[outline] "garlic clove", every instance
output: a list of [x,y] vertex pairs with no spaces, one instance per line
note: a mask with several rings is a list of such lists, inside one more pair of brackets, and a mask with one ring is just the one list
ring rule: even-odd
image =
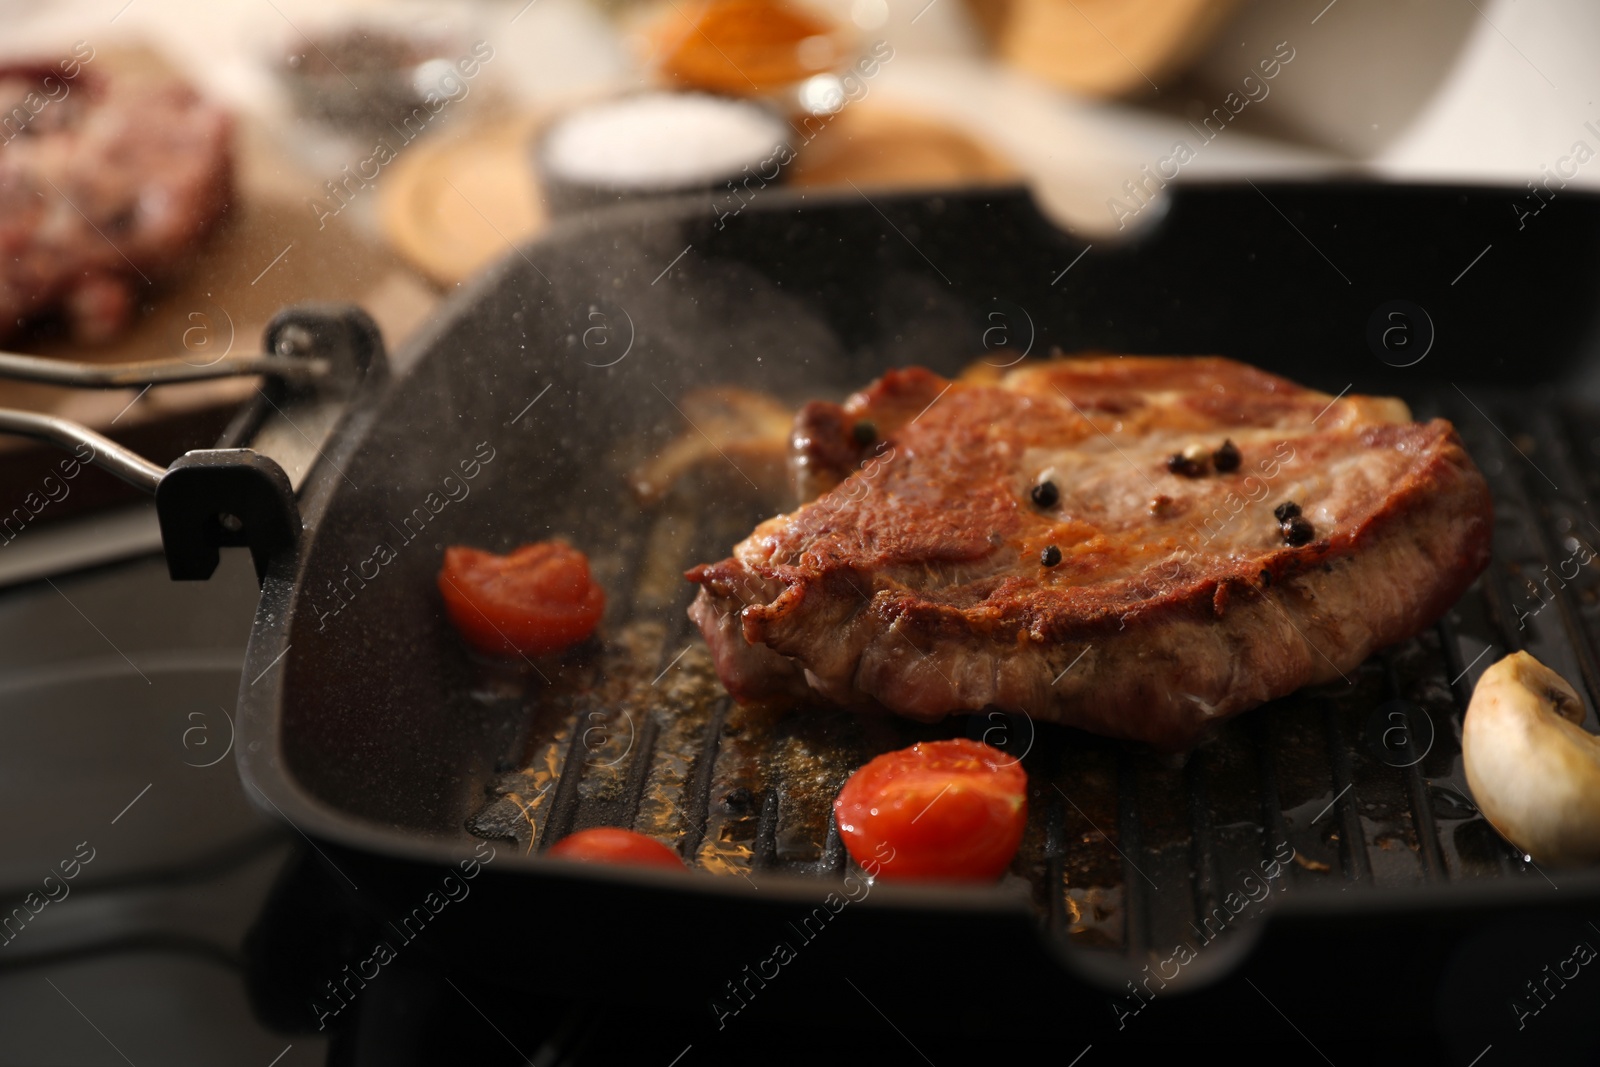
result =
[[1583,730],[1584,704],[1566,680],[1525,652],[1516,652],[1491,666],[1476,685],[1463,725],[1462,749],[1467,780],[1481,812],[1502,836],[1538,862],[1559,865],[1600,862],[1600,737]]

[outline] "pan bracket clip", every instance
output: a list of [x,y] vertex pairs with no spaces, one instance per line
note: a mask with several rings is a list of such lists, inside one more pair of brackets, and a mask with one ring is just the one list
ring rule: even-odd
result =
[[259,581],[264,581],[271,559],[295,547],[301,524],[293,489],[286,474],[273,459],[247,449],[194,450],[177,459],[165,472],[155,490],[158,518],[170,576],[173,580],[207,580],[216,571],[222,547],[249,547]]

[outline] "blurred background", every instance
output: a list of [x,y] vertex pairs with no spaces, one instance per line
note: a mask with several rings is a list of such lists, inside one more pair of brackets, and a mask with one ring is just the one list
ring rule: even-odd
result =
[[[1529,215],[1556,190],[1600,185],[1577,142],[1600,146],[1600,76],[1589,56],[1600,35],[1600,9],[1572,0],[1279,0],[785,0],[481,0],[475,3],[122,1],[0,4],[13,71],[6,142],[13,158],[30,142],[9,132],[31,124],[35,135],[100,93],[107,96],[101,131],[122,122],[142,133],[100,153],[211,159],[153,181],[142,202],[175,201],[168,215],[129,230],[144,250],[117,257],[85,229],[105,267],[95,284],[61,282],[74,263],[34,264],[10,285],[5,317],[10,347],[112,360],[173,353],[209,359],[234,339],[255,338],[270,311],[295,300],[360,298],[397,344],[444,293],[567,213],[634,196],[715,188],[728,212],[769,184],[859,190],[1027,182],[1055,221],[1086,239],[1127,237],[1158,217],[1165,184],[1227,177],[1359,174],[1397,180],[1538,184]],[[17,399],[105,426],[128,396],[66,397],[30,389]],[[150,397],[122,416],[138,428],[166,409],[228,399],[228,385]],[[81,196],[104,201],[93,225],[124,225],[108,181],[79,177]],[[65,63],[82,72],[33,97],[45,110],[16,109]],[[193,104],[142,104],[137,93],[178,90],[198,94]],[[34,224],[15,221],[9,239],[25,244]]]
[[[266,320],[297,300],[352,300],[370,311],[397,352],[455,289],[523,243],[596,208],[662,195],[702,192],[719,218],[774,183],[826,193],[1028,184],[1053,220],[1088,241],[1127,240],[1160,216],[1168,184],[1235,177],[1358,177],[1528,187],[1522,226],[1562,191],[1600,187],[1600,4],[1566,0],[494,0],[436,3],[329,0],[0,0],[0,349],[96,363],[176,358],[197,366],[256,351]],[[322,1039],[274,1035],[252,1013],[239,969],[240,940],[289,851],[291,833],[260,818],[243,797],[226,748],[256,585],[247,560],[231,558],[209,586],[167,583],[150,508],[99,471],[63,477],[56,451],[0,440],[0,500],[38,500],[0,534],[0,803],[0,887],[18,896],[84,838],[93,845],[75,908],[52,903],[0,949],[0,1061],[42,1063],[322,1063]],[[0,404],[76,419],[163,462],[214,441],[256,385],[228,378],[164,388],[75,391],[42,384],[0,384]]]
[[[1124,237],[1158,217],[1165,184],[1223,177],[1358,174],[1405,181],[1538,183],[1530,214],[1556,189],[1596,186],[1600,171],[1572,155],[1579,141],[1600,148],[1600,75],[1590,58],[1600,35],[1600,10],[1576,0],[907,0],[483,0],[473,3],[131,0],[40,5],[6,1],[7,150],[14,160],[36,135],[102,93],[100,128],[139,130],[101,143],[98,158],[196,159],[137,190],[77,174],[63,190],[91,226],[127,226],[131,203],[175,205],[128,230],[142,250],[116,254],[74,219],[103,265],[90,283],[72,282],[72,250],[32,263],[5,286],[4,329],[9,347],[107,360],[177,354],[210,359],[235,339],[254,339],[270,311],[298,299],[357,299],[374,312],[393,346],[423,320],[437,297],[569,213],[630,196],[715,187],[727,212],[768,184],[859,190],[1027,182],[1057,222],[1087,239]],[[129,396],[69,396],[29,386],[12,400],[107,426]],[[138,432],[167,411],[230,402],[238,387],[210,385],[147,398],[121,416]],[[38,230],[16,209],[6,238],[21,249]],[[194,102],[143,104],[138,93],[176,92],[181,84]],[[40,81],[55,71],[57,104]]]

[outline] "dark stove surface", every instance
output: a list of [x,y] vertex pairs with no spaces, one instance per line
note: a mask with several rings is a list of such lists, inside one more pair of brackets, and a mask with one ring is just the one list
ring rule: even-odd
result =
[[230,748],[232,713],[257,592],[248,557],[230,552],[211,583],[172,583],[160,559],[143,559],[0,591],[0,855],[0,1062],[37,1064],[252,1064],[290,1067],[324,1062],[325,1040],[273,1033],[255,1020],[246,987],[240,944],[293,846],[291,832],[259,816],[243,795]]

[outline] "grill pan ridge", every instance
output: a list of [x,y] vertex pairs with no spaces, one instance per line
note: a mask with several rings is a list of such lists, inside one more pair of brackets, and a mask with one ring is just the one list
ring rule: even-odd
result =
[[[1042,932],[1041,952],[1078,979],[1116,990],[1172,945],[1229,930],[1184,977],[1197,983],[1227,971],[1268,926],[1355,916],[1534,904],[1554,883],[1492,832],[1472,806],[1460,763],[1460,719],[1475,680],[1496,658],[1524,647],[1575,684],[1594,730],[1600,681],[1600,585],[1589,567],[1529,614],[1527,581],[1600,537],[1593,507],[1600,420],[1582,358],[1594,350],[1590,293],[1600,275],[1600,197],[1563,197],[1568,220],[1477,266],[1471,292],[1451,287],[1452,265],[1505,226],[1510,190],[1280,184],[1266,194],[1355,279],[1347,287],[1252,189],[1182,187],[1160,227],[1119,245],[1095,245],[1069,275],[1058,271],[1088,246],[1047,223],[1023,191],[838,200],[772,192],[724,226],[696,204],[653,206],[569,224],[492,270],[429,327],[412,370],[354,410],[303,494],[309,536],[269,574],[241,690],[240,767],[249,789],[348,864],[449,862],[485,836],[512,852],[495,875],[562,901],[603,885],[613,894],[650,894],[664,913],[812,905],[850,869],[827,805],[850,770],[871,755],[927,737],[972,736],[1022,754],[1030,777],[1030,823],[1017,863],[999,888],[874,888],[866,910],[923,917],[968,915]],[[642,510],[626,493],[628,468],[688,428],[674,401],[697,384],[760,388],[790,403],[848,392],[888,367],[917,362],[949,375],[982,353],[994,309],[1026,311],[1032,355],[1060,349],[1231,355],[1335,394],[1344,387],[1403,396],[1421,418],[1450,417],[1490,483],[1497,510],[1492,566],[1435,628],[1369,659],[1343,683],[1309,689],[1228,722],[1183,762],[1016,716],[970,715],[930,727],[811,708],[749,709],[729,701],[685,612],[684,567],[721,557],[777,504],[724,469],[686,482],[656,508]],[[610,597],[602,642],[543,670],[492,667],[464,656],[432,591],[441,549],[452,542],[494,549],[559,535],[587,550]],[[557,870],[525,857],[576,828],[627,824],[674,842],[688,860],[727,877],[680,879],[645,872]],[[1426,306],[1439,336],[1430,358],[1411,368],[1389,368],[1362,342],[1372,310],[1399,296]],[[594,313],[627,325],[627,354],[613,363],[583,343]],[[465,497],[406,521],[472,457],[481,460]],[[1266,901],[1238,908],[1248,877],[1291,847]],[[1600,897],[1600,879],[1562,874],[1566,902]],[[366,578],[376,542],[392,542],[394,559]],[[1509,323],[1490,304],[1520,308]]]

